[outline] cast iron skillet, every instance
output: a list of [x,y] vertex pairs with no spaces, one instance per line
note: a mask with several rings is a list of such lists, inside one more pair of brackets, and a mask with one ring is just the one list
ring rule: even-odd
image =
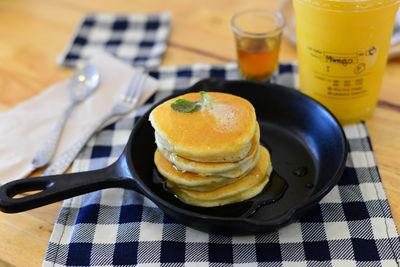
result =
[[[261,131],[261,143],[269,149],[274,170],[269,183],[261,193],[250,200],[214,208],[202,208],[185,204],[164,188],[163,179],[154,167],[153,156],[156,148],[154,140],[154,131],[148,120],[150,111],[145,114],[136,125],[122,154],[118,160],[108,167],[93,171],[17,180],[0,187],[0,210],[9,213],[21,212],[85,193],[112,187],[121,187],[137,191],[152,200],[159,208],[179,222],[196,229],[207,232],[223,234],[248,234],[272,231],[299,218],[329,192],[338,181],[344,171],[348,147],[342,128],[329,111],[315,101],[292,89],[272,84],[264,84],[245,81],[226,81],[214,79],[206,79],[179,93],[206,91],[215,91],[231,93],[246,98],[254,105]],[[17,194],[34,190],[42,190],[35,194],[19,198],[12,198]],[[176,97],[177,93],[167,98]]]

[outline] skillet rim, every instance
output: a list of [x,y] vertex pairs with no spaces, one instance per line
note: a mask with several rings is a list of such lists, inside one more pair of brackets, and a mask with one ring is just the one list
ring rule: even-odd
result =
[[189,87],[173,93],[156,102],[146,111],[135,125],[126,145],[126,150],[125,154],[128,167],[133,177],[140,177],[136,171],[132,157],[132,145],[139,129],[149,122],[148,118],[151,111],[160,104],[172,98],[191,92],[197,92],[199,87],[210,84],[217,84],[212,88],[207,88],[211,91],[219,92],[223,89],[220,87],[229,84],[243,84],[267,87],[274,87],[287,93],[293,94],[297,97],[304,98],[309,101],[320,107],[332,118],[340,132],[341,140],[343,144],[342,150],[341,161],[336,171],[329,180],[329,183],[318,191],[313,193],[305,200],[294,206],[280,216],[267,220],[262,220],[245,217],[221,217],[203,214],[181,208],[172,204],[153,193],[151,189],[143,182],[134,178],[135,183],[140,183],[139,190],[143,194],[158,205],[168,208],[186,216],[217,221],[228,221],[243,222],[258,226],[276,226],[283,225],[297,218],[302,213],[318,203],[325,195],[331,191],[341,178],[344,171],[349,150],[349,145],[343,129],[336,117],[321,103],[295,89],[285,86],[277,84],[256,82],[243,80],[225,80],[217,78],[205,78],[198,81]]

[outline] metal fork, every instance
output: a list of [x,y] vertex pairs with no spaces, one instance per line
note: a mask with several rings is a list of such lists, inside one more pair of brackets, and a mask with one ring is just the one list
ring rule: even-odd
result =
[[65,172],[83,147],[92,136],[104,127],[107,122],[116,117],[119,117],[128,113],[136,107],[139,101],[141,96],[148,76],[144,73],[138,72],[132,78],[125,92],[116,104],[112,109],[110,113],[99,120],[96,125],[84,134],[70,149],[65,152],[58,158],[46,168],[42,175],[50,175],[59,174]]

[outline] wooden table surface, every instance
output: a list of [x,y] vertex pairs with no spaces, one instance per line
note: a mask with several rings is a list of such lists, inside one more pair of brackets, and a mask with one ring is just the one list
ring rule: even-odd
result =
[[[257,7],[278,9],[279,0],[269,1],[262,0],[244,1],[239,0],[201,1],[177,0],[139,0],[131,1],[115,0],[111,1],[103,0],[90,1],[68,0],[39,0],[35,1],[23,0],[1,0],[0,5],[0,16],[2,20],[0,27],[0,111],[6,110],[46,89],[51,84],[67,78],[71,75],[72,71],[56,65],[56,59],[70,39],[79,21],[83,15],[90,12],[135,13],[159,12],[169,10],[172,14],[172,28],[167,50],[161,65],[170,65],[189,64],[198,62],[215,63],[224,63],[234,61],[236,57],[230,23],[230,19],[233,14],[244,9]],[[374,116],[366,121],[375,152],[377,162],[397,226],[400,226],[400,77],[400,59],[389,61],[387,67],[379,100]],[[48,206],[17,214],[8,214],[0,213],[0,266],[40,266],[44,257],[50,235],[61,205],[60,202]],[[296,61],[296,49],[284,38],[280,55],[280,61]]]

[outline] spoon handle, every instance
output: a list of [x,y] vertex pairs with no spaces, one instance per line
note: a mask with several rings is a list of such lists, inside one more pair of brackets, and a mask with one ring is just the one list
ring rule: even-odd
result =
[[44,166],[50,162],[54,155],[56,150],[63,130],[67,120],[69,116],[76,104],[75,102],[72,102],[64,112],[53,129],[48,137],[34,157],[32,161],[32,166],[36,169]]
[[81,150],[85,144],[89,141],[92,136],[102,129],[102,126],[107,122],[119,115],[119,114],[113,112],[105,116],[96,123],[97,124],[87,131],[85,133],[70,149],[65,152],[60,156],[46,168],[42,174],[42,176],[52,175],[64,173],[68,168]]

